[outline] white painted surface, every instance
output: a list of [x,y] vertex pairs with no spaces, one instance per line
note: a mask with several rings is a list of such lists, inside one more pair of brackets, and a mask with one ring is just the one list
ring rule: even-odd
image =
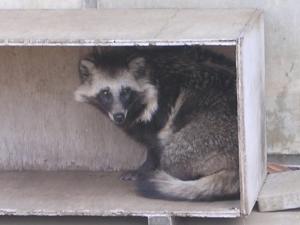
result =
[[120,181],[119,174],[94,172],[0,172],[0,184],[1,188],[0,197],[0,215],[31,215],[70,216],[74,215],[91,216],[166,216],[221,217],[235,217],[239,216],[239,201],[196,202],[172,201],[145,198],[140,196],[135,192],[133,182]]
[[3,9],[78,9],[82,7],[82,0],[1,0],[0,3],[0,8]]
[[248,24],[244,31],[244,35],[240,38],[237,50],[238,82],[238,109],[239,123],[240,171],[242,211],[245,214],[249,214],[251,211],[256,201],[258,194],[265,179],[266,174],[265,123],[265,105],[264,101],[265,89],[264,75],[265,77],[264,62],[264,38],[263,17],[258,12]]
[[[43,224],[48,225],[147,225],[147,218],[129,217],[80,217],[76,216],[68,217],[36,217],[32,216],[22,217],[16,217],[4,216],[0,218],[0,225],[39,225]],[[254,212],[249,216],[245,218],[234,218],[230,219],[218,218],[177,218],[176,221],[178,225],[299,225],[300,217],[300,211],[284,211],[286,212],[262,213]]]
[[[0,45],[20,45],[24,46],[41,45],[131,45],[140,44],[138,45],[160,44],[214,44],[233,45],[240,35],[244,26],[255,10],[196,10],[190,9],[174,10],[116,10],[104,9],[102,10],[74,10],[70,11],[57,10],[39,11],[35,10],[29,11],[0,11],[0,30],[6,30],[6,32],[0,33]],[[6,29],[8,24],[11,24],[10,29]]]
[[0,139],[0,170],[63,170],[107,170],[132,169],[142,163],[144,156],[143,148],[131,140],[99,111],[88,105],[77,103],[74,99],[73,93],[79,84],[78,69],[78,63],[80,58],[92,49],[86,48],[40,47],[34,48],[0,47],[0,75],[0,115],[1,120]]
[[[147,219],[138,217],[82,217],[78,216],[66,217],[38,217],[34,216],[20,217],[2,216],[0,219],[0,225],[67,225],[147,225]],[[221,218],[176,218],[177,225],[299,225],[300,217],[300,211],[294,210],[295,211],[270,212],[266,213],[262,213],[254,212],[250,215],[244,218],[227,218],[229,219]]]

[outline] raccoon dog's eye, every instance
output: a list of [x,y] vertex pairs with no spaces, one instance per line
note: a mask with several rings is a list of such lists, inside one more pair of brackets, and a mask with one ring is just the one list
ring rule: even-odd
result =
[[110,94],[109,90],[103,90],[99,93],[103,96],[108,96]]
[[107,103],[111,101],[112,97],[112,95],[109,89],[105,89],[101,90],[99,94],[98,93],[98,97],[104,102],[108,102]]

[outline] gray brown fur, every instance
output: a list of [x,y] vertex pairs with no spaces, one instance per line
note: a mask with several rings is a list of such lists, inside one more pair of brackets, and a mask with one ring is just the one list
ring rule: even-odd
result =
[[[149,197],[182,200],[210,200],[228,198],[239,195],[238,156],[236,92],[235,84],[236,78],[234,63],[224,57],[198,47],[192,48],[188,47],[142,49],[130,50],[127,54],[122,53],[120,57],[130,66],[122,68],[122,73],[138,73],[130,75],[137,80],[136,90],[145,90],[142,86],[146,84],[149,92],[139,93],[140,102],[146,105],[137,117],[127,119],[122,127],[124,131],[148,148],[148,158],[137,174],[137,187],[140,194]],[[79,87],[80,98],[84,98],[85,90],[89,88],[86,83],[84,89]],[[97,74],[101,74],[101,62],[96,62]],[[139,62],[133,70],[132,67],[134,61]],[[152,107],[152,112],[147,105],[154,105],[158,107]],[[146,119],[142,119],[141,115],[147,115]],[[114,54],[119,55],[120,49]],[[152,93],[151,98],[146,95]]]

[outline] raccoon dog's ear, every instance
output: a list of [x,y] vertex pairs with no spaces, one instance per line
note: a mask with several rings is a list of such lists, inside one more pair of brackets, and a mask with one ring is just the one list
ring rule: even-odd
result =
[[91,75],[91,71],[95,68],[95,66],[94,62],[90,59],[82,59],[79,64],[79,71],[80,79],[82,83],[86,81],[89,77]]
[[135,77],[140,77],[145,75],[145,65],[146,63],[144,58],[142,57],[138,57],[131,59],[128,64],[129,71],[134,74]]

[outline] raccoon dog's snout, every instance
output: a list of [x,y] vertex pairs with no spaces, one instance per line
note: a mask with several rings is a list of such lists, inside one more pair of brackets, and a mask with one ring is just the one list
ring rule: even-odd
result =
[[125,119],[125,114],[123,113],[116,113],[114,114],[113,115],[113,119],[116,124],[120,124],[124,123]]
[[125,123],[127,112],[125,111],[126,112],[120,111],[116,111],[118,112],[108,112],[109,118],[117,125],[123,125]]

